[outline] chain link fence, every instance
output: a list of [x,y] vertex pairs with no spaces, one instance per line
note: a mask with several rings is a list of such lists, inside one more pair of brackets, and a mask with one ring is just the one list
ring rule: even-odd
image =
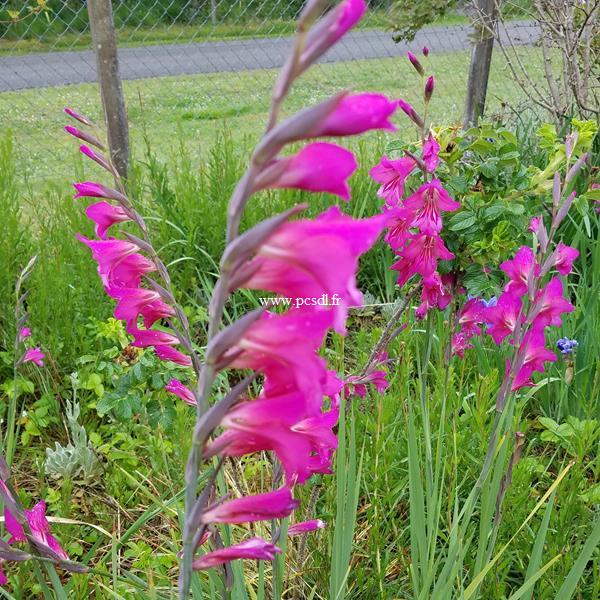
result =
[[[288,51],[296,17],[305,0],[113,0],[114,20],[118,35],[120,70],[124,83],[134,153],[139,152],[146,137],[161,152],[173,152],[182,140],[199,153],[213,141],[225,125],[233,135],[251,135],[263,125],[275,69],[281,65]],[[86,3],[81,0],[39,0],[36,10],[18,12],[22,2],[0,2],[0,132],[11,130],[14,146],[20,157],[24,173],[45,177],[72,171],[73,146],[61,137],[62,107],[69,105],[100,119],[100,104]],[[371,0],[368,18],[327,55],[306,80],[305,87],[296,91],[290,101],[298,106],[313,102],[340,88],[382,90],[395,97],[418,101],[421,87],[418,78],[404,57],[408,49],[419,53],[425,45],[431,52],[423,64],[437,79],[434,117],[447,123],[460,122],[465,97],[471,43],[469,21],[454,14],[446,23],[423,28],[410,43],[395,43],[389,30],[388,11],[390,0]],[[498,53],[494,59],[488,91],[488,110],[517,105],[525,100]],[[509,21],[504,36],[523,48],[528,60],[538,60],[538,50],[533,47],[539,34],[535,25],[528,21]]]

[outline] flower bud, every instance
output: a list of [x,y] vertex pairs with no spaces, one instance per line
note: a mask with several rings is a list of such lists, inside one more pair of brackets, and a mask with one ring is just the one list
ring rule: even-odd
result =
[[409,51],[407,54],[407,56],[409,60],[417,72],[422,76],[424,76],[424,70],[421,64],[417,58],[413,53]]
[[424,128],[424,122],[423,120],[409,103],[401,99],[400,98],[397,102],[400,109],[420,128]]
[[425,102],[429,102],[432,96],[434,89],[435,85],[435,81],[433,76],[430,76],[427,80],[425,85],[424,96]]

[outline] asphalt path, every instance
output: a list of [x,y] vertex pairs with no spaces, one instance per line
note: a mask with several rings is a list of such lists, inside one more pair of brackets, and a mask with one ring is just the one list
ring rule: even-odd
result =
[[[291,37],[234,40],[226,41],[155,45],[119,49],[119,56],[121,76],[125,80],[204,73],[231,72],[279,67],[289,52]],[[97,81],[94,53],[90,51],[65,51],[0,57],[0,92],[84,83]],[[322,58],[321,62],[333,62],[385,58],[403,55],[409,50],[419,50],[426,45],[432,53],[444,53],[471,48],[470,26],[424,27],[412,43],[395,43],[388,32],[376,30],[362,30],[351,32]],[[532,45],[539,39],[539,30],[532,21],[513,21],[508,24],[503,36],[510,39],[516,45]]]

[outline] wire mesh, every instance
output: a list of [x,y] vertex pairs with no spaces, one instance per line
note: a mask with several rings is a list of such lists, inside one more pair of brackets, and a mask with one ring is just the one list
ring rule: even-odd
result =
[[[201,151],[225,124],[235,133],[252,135],[264,118],[275,69],[281,65],[289,49],[293,23],[304,0],[113,0],[113,14],[118,37],[120,70],[123,79],[135,152],[144,134],[166,151],[172,150],[181,136]],[[5,22],[6,11],[22,2],[0,2],[0,132],[12,131],[14,146],[21,156],[23,172],[42,177],[61,174],[66,165],[72,164],[72,145],[61,139],[62,107],[69,104],[99,119],[100,105],[86,4],[80,0],[47,0],[47,10],[29,15],[22,13],[16,22]],[[364,27],[350,33],[322,59],[321,64],[306,77],[306,88],[295,92],[291,102],[299,106],[320,98],[339,88],[376,89],[418,101],[419,80],[402,58],[408,49],[418,53],[425,45],[431,50],[425,67],[436,75],[436,95],[440,100],[436,117],[450,122],[460,120],[464,101],[471,43],[469,36],[472,28],[466,23],[427,27],[418,32],[412,43],[395,43],[386,27],[388,0],[371,0],[371,13]],[[490,107],[514,104],[524,99],[499,57],[495,57],[489,87]],[[506,33],[515,44],[533,45],[539,35],[536,27],[529,21],[510,21]]]

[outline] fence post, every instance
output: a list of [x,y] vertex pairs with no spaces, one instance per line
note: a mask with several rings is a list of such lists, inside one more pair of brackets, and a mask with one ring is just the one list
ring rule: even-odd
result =
[[463,124],[465,128],[475,125],[484,111],[494,40],[492,32],[496,25],[496,0],[475,0],[475,13],[473,24],[474,45],[472,50],[468,81]]
[[118,62],[116,36],[114,25],[111,0],[87,0],[88,11],[93,44],[96,58],[98,76],[107,129],[108,139],[112,161],[121,176],[126,177],[129,158],[129,146],[128,123]]

